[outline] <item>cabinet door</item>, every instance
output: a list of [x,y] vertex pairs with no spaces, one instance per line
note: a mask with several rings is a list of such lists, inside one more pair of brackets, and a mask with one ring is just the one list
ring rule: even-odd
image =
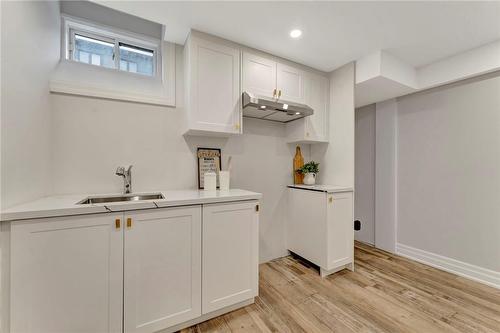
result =
[[122,312],[123,236],[122,229],[115,226],[115,219],[121,224],[121,215],[106,215],[94,215],[21,221],[12,223],[11,230],[11,332],[35,333],[72,332],[122,332]]
[[322,76],[311,72],[304,73],[304,85],[305,103],[314,109],[313,115],[290,122],[286,124],[287,142],[292,143],[317,143],[328,142],[329,118],[329,82],[328,78]]
[[258,201],[250,201],[250,202],[203,205],[203,260],[202,287],[203,294],[202,301],[202,312],[205,314],[254,297],[258,295]]
[[242,90],[257,95],[272,98],[274,98],[276,94],[276,73],[277,65],[274,60],[262,57],[246,52],[243,53],[242,86]]
[[288,197],[289,209],[287,209],[286,230],[286,245],[288,250],[299,255],[304,258],[319,266],[325,266],[327,256],[325,252],[326,246],[326,239],[325,235],[326,225],[325,193],[318,191],[312,191],[300,189],[288,188]]
[[305,118],[306,120],[305,137],[306,139],[320,142],[324,142],[328,141],[329,116],[328,112],[329,100],[329,81],[327,78],[317,74],[311,73],[306,73],[305,94],[305,98],[306,104],[312,107],[314,111],[313,115]]
[[240,133],[241,111],[240,100],[240,53],[239,49],[194,37],[191,41],[190,60],[191,71],[190,82],[191,86],[190,92],[190,128],[194,130],[219,133],[235,134]]
[[[278,94],[280,100],[290,101],[305,104],[304,87],[304,71],[293,67],[278,63],[277,68],[277,82]],[[280,92],[282,96],[279,96]]]
[[125,218],[127,226],[124,232],[124,323],[125,327],[124,332],[154,332],[192,319],[201,315],[201,206],[171,208],[127,214]]
[[330,270],[335,268],[352,262],[354,255],[354,240],[353,217],[353,192],[343,192],[339,193],[328,194],[327,204],[328,206],[328,265],[327,269]]

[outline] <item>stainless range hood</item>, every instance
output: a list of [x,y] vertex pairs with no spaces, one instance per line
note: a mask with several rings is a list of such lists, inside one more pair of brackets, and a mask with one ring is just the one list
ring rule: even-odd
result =
[[243,101],[243,117],[255,118],[285,123],[305,117],[313,114],[313,109],[307,105],[279,100],[279,101],[272,99],[253,95],[247,92],[244,92],[242,97]]

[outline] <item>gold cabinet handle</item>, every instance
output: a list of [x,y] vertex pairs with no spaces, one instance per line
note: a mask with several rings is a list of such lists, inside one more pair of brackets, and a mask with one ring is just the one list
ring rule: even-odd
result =
[[273,92],[273,97],[276,97],[277,91],[276,87]]
[[258,203],[255,207],[255,211],[258,212],[259,212],[260,207],[259,207]]
[[115,219],[115,227],[116,229],[120,229],[121,227],[121,220],[119,219]]
[[240,129],[240,124],[238,123],[239,124],[235,124],[235,129],[238,130]]
[[281,97],[282,93],[282,92],[280,89],[278,92],[278,99]]
[[132,219],[131,218],[127,218],[127,228],[131,228],[132,226]]
[[329,197],[329,202],[332,203],[333,201],[333,197]]

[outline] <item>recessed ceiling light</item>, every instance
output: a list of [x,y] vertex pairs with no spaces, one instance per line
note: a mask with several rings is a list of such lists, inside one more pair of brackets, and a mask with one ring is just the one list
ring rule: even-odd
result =
[[286,110],[288,109],[288,104],[283,104],[283,109]]
[[302,113],[298,112],[295,112],[295,115],[300,115]]
[[302,35],[302,31],[298,29],[295,29],[290,32],[290,37],[295,38],[297,38],[301,36]]

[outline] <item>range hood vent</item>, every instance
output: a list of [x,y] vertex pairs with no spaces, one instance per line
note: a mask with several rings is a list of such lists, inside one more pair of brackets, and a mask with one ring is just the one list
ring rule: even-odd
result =
[[243,100],[243,117],[254,118],[286,123],[295,120],[308,116],[313,115],[313,109],[307,105],[279,100],[279,101],[269,98],[256,96],[244,91],[242,98]]

